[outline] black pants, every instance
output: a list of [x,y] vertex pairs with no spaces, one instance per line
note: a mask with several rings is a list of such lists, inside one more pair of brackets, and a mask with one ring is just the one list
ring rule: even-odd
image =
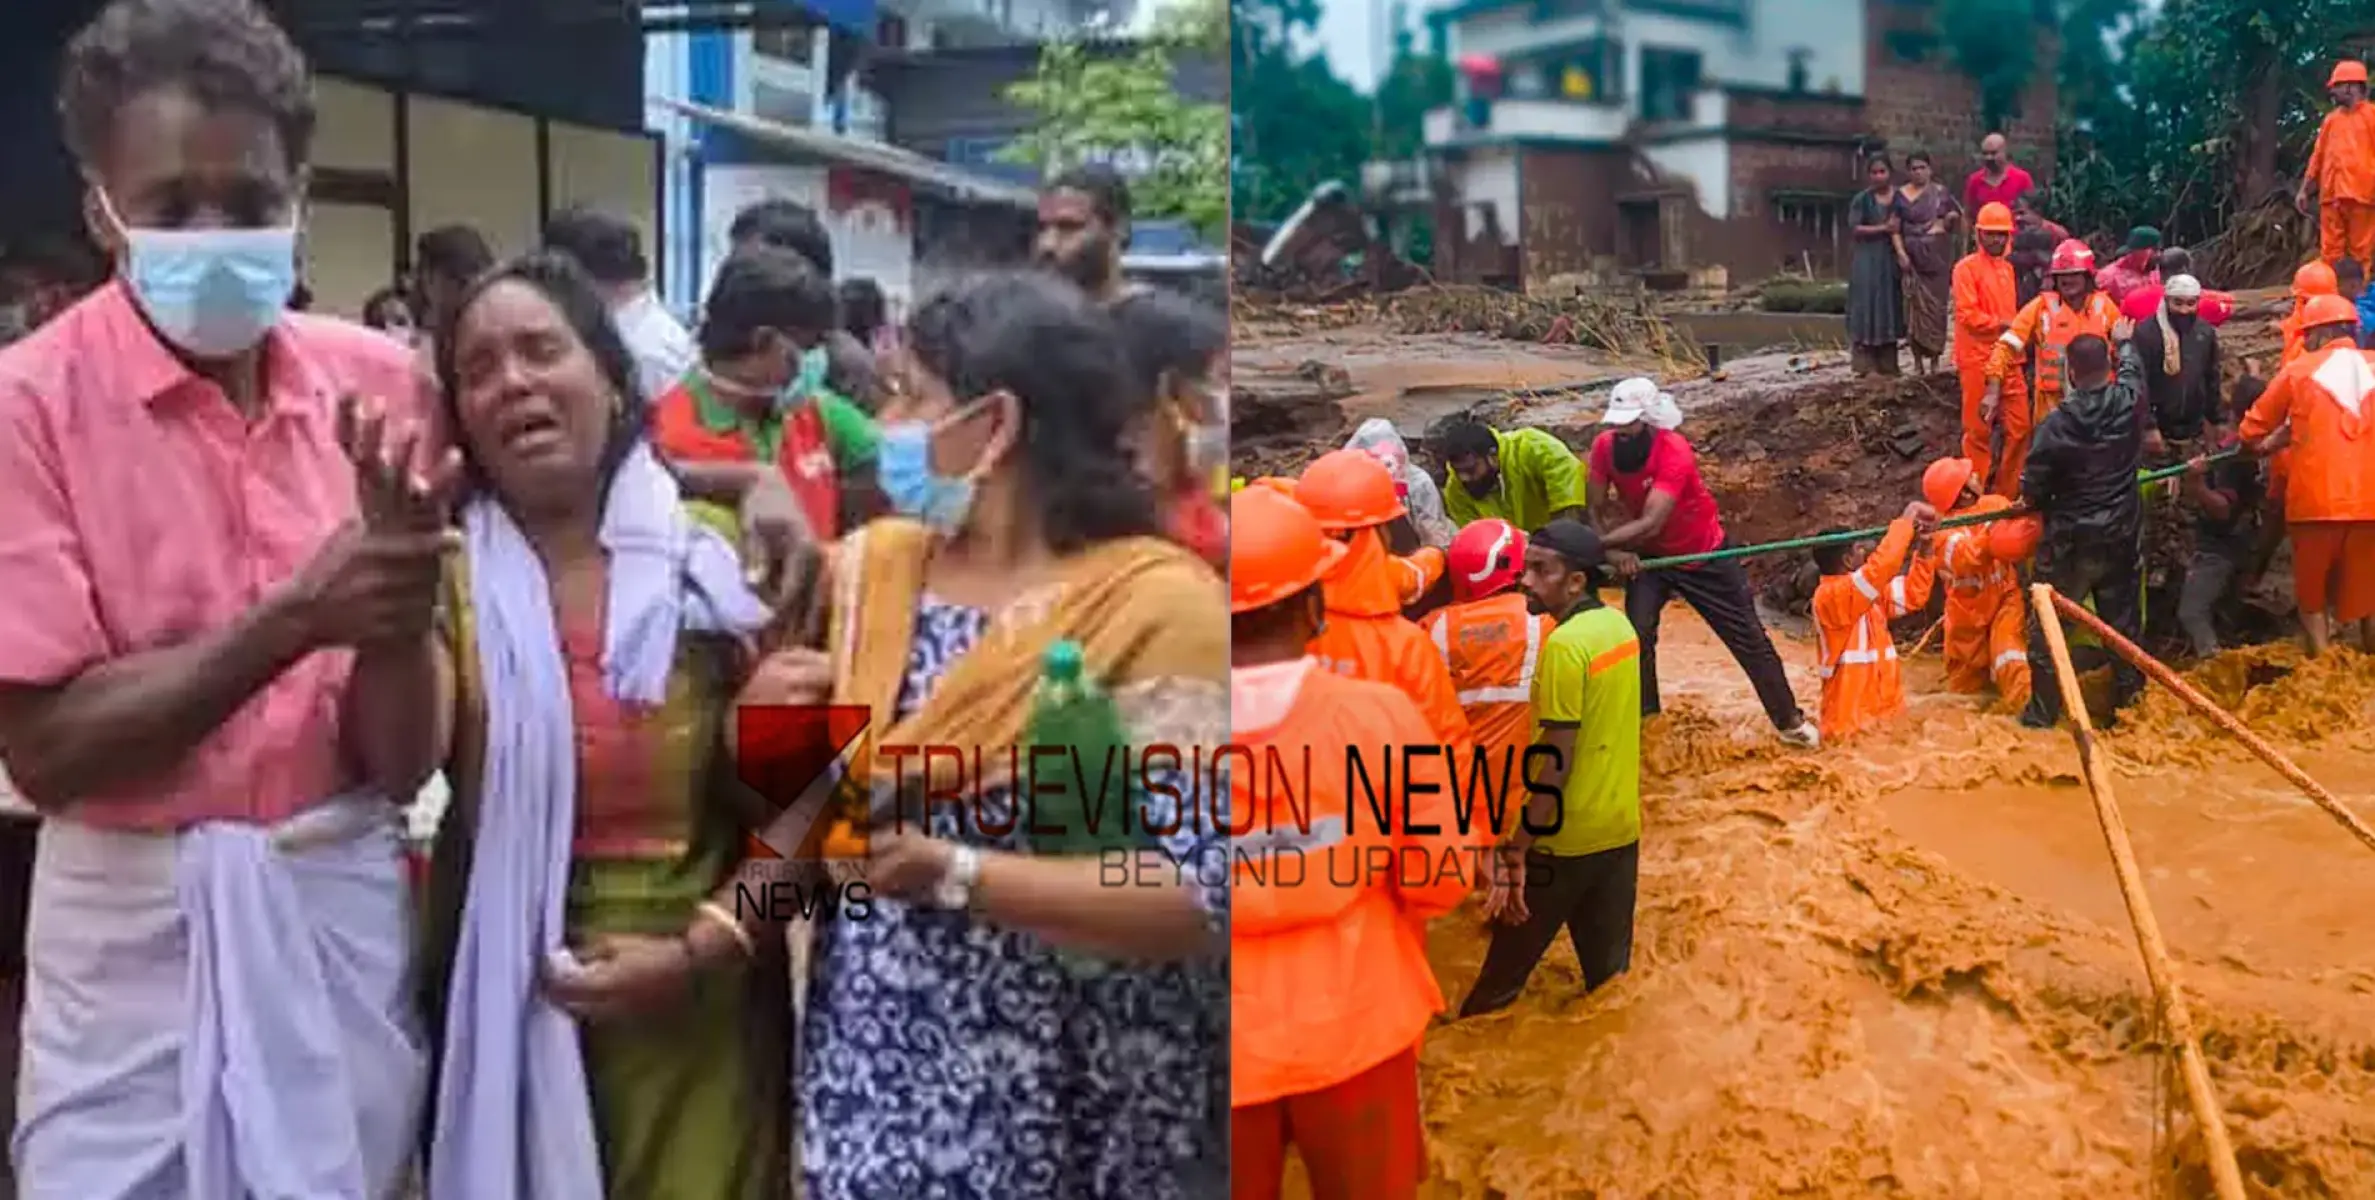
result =
[[1561,928],[1565,927],[1582,969],[1586,991],[1595,990],[1630,968],[1640,843],[1634,843],[1576,858],[1530,852],[1525,859],[1527,921],[1517,925],[1496,925],[1483,967],[1460,1011],[1462,1018],[1502,1010],[1515,1001]]
[[[2083,604],[2091,595],[2097,615],[2130,642],[2140,642],[2142,634],[2142,570],[2140,546],[2134,541],[2040,547],[2035,576],[2075,603]],[[2031,607],[2027,639],[2033,691],[2025,715],[2034,723],[2058,721],[2064,713],[2057,668],[2046,645],[2039,616]],[[2144,688],[2141,672],[2124,658],[2112,653],[2115,711],[2130,702]]]
[[1678,594],[1704,619],[1746,673],[1775,728],[1787,731],[1804,722],[1783,664],[1756,611],[1753,592],[1745,570],[1737,560],[1721,560],[1691,567],[1640,572],[1627,586],[1626,611],[1640,642],[1642,712],[1645,717],[1661,710],[1656,669],[1656,642],[1661,610],[1672,597]]

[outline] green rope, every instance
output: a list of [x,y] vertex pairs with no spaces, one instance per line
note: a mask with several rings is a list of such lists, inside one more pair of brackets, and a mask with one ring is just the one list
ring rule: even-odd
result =
[[[1886,525],[1693,554],[1646,559],[1640,562],[1641,569],[1662,569],[1871,539],[1886,534]],[[2017,505],[2001,511],[1952,517],[1938,522],[1941,529],[1971,526],[2029,514],[2029,508]],[[2167,468],[2139,472],[2137,482],[2142,487],[2182,475],[2190,471],[2190,464],[2182,463]],[[2235,457],[2240,449],[2228,449],[2207,456],[2206,461],[2214,463]]]

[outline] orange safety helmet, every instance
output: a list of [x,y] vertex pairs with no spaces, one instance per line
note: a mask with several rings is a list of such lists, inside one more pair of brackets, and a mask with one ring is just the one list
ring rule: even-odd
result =
[[1456,598],[1463,601],[1495,595],[1517,580],[1523,569],[1523,562],[1529,540],[1527,534],[1503,519],[1488,518],[1474,521],[1459,531],[1447,548],[1446,559]]
[[1987,527],[1989,555],[2001,563],[2014,564],[2026,561],[2033,556],[2043,534],[2043,518],[2035,513],[1993,521]]
[[1979,232],[1995,232],[2012,233],[2017,229],[2010,208],[2001,202],[1989,202],[1981,208],[1976,218],[1975,227]]
[[2356,325],[2359,319],[2357,309],[2352,302],[2334,294],[2323,294],[2310,297],[2301,310],[2299,327],[2304,330],[2333,325]]
[[2005,511],[2013,507],[2013,502],[2008,498],[1992,492],[1981,497],[1971,508],[1971,514],[1992,514]]
[[1312,587],[1347,553],[1347,547],[1327,536],[1316,519],[1299,503],[1273,488],[1251,487],[1231,497],[1229,570],[1231,613],[1242,613],[1278,604]]
[[1924,501],[1942,515],[1952,512],[1963,490],[1973,476],[1975,468],[1971,460],[1964,458],[1949,457],[1933,461],[1925,471],[1921,483],[1921,490]]
[[1276,476],[1262,476],[1252,481],[1253,486],[1269,489],[1291,498],[1295,491],[1295,483],[1292,479]]
[[1384,524],[1403,515],[1407,509],[1395,487],[1393,475],[1383,463],[1362,450],[1340,449],[1321,456],[1309,465],[1295,485],[1294,496],[1329,532],[1360,529]]
[[2330,89],[2346,84],[2353,83],[2364,85],[2369,82],[2368,70],[2363,62],[2356,60],[2345,60],[2336,64],[2331,73],[2326,86]]
[[2091,276],[2095,268],[2095,255],[2089,246],[2074,238],[2063,241],[2055,248],[2050,263],[2048,274],[2084,273]]
[[2322,261],[2312,261],[2299,267],[2292,279],[2291,294],[2296,301],[2304,301],[2311,297],[2338,295],[2338,280],[2332,267]]

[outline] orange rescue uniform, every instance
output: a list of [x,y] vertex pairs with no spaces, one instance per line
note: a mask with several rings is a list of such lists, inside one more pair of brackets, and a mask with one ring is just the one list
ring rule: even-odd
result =
[[1326,625],[1309,647],[1325,667],[1339,674],[1389,684],[1409,695],[1436,733],[1436,743],[1463,748],[1469,743],[1469,729],[1447,669],[1433,645],[1416,624],[1401,616],[1405,581],[1386,550],[1379,529],[1371,528],[1352,532],[1348,552],[1323,582]]
[[2291,464],[2282,494],[2287,523],[2295,544],[2296,593],[2303,612],[2332,609],[2336,619],[2347,623],[2375,616],[2375,411],[2375,357],[2343,340],[2305,354],[2283,368],[2243,419],[2239,432],[2244,441],[2256,441],[2291,423]]
[[[1962,456],[1973,463],[1975,479],[1991,481],[1993,426],[1980,416],[1988,380],[1987,367],[1995,349],[2019,311],[2015,271],[2008,258],[1978,250],[1964,257],[1951,273],[1955,363],[1962,394]],[[2021,373],[2013,370],[2004,375],[2001,412],[2026,406],[2026,385]]]
[[1944,572],[1946,588],[1942,632],[1949,690],[1959,693],[1979,693],[1993,680],[2005,708],[2025,707],[2030,694],[2030,673],[2026,650],[2025,611],[2017,570],[1990,555],[1985,525],[1948,530],[1938,557],[1938,569]]
[[2318,194],[2320,229],[2320,259],[2330,264],[2347,257],[2375,267],[2375,106],[2363,101],[2352,108],[2330,110],[2322,121],[2307,167],[2306,177],[2315,181]]
[[1424,922],[1452,910],[1472,889],[1491,834],[1459,831],[1449,789],[1404,788],[1381,822],[1349,792],[1344,763],[1348,746],[1381,756],[1433,734],[1407,697],[1390,687],[1333,675],[1306,659],[1233,671],[1233,738],[1251,757],[1232,772],[1231,1042],[1232,1194],[1235,1200],[1269,1200],[1280,1195],[1288,1147],[1299,1153],[1317,1196],[1410,1200],[1425,1172],[1415,1053],[1427,1024],[1446,1004],[1425,952]]
[[1491,779],[1517,778],[1511,772],[1522,766],[1522,753],[1530,745],[1533,716],[1531,693],[1543,643],[1556,624],[1550,615],[1530,613],[1524,594],[1512,590],[1443,608],[1429,616],[1424,627],[1450,673],[1475,746],[1484,753]]
[[1433,547],[1422,547],[1410,555],[1389,557],[1395,571],[1403,605],[1407,607],[1418,602],[1445,575],[1446,559],[1443,550]]
[[1825,743],[1849,737],[1903,711],[1904,703],[1898,656],[1888,624],[1893,619],[1917,611],[1927,604],[1937,564],[1929,554],[1913,555],[1911,570],[1903,572],[1915,534],[1911,521],[1901,517],[1890,525],[1878,548],[1853,572],[1823,578],[1811,603],[1817,631],[1818,669],[1822,685],[1820,732]]
[[[2069,343],[2085,333],[2109,339],[2121,313],[2106,294],[2098,290],[2090,292],[2085,302],[2073,309],[2049,284],[2048,289],[2019,311],[1993,350],[1985,371],[1988,381],[2004,383],[2004,400],[1999,413],[2004,429],[2004,456],[1998,464],[1994,492],[2015,499],[2034,428],[2062,399],[2064,361]],[[2025,360],[2035,363],[2035,394],[2022,404],[2012,404],[2012,380]]]

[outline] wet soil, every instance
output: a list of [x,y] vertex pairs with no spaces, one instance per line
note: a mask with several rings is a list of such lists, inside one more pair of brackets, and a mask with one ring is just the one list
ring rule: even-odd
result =
[[[2206,1170],[2069,735],[2025,730],[1982,698],[1946,695],[1935,653],[1906,661],[1908,713],[1864,738],[1806,755],[1777,747],[1742,673],[1692,613],[1673,605],[1660,640],[1666,711],[1645,730],[1644,839],[1633,973],[1586,998],[1570,948],[1557,944],[1513,1009],[1471,1021],[1440,1020],[1423,1047],[1422,1084],[1434,1200],[1832,1196],[1973,1197],[2209,1196]],[[2109,735],[2124,814],[2253,1196],[2375,1197],[2375,859],[2329,818],[2171,697],[2154,691]],[[1670,382],[1734,538],[1751,542],[1883,520],[1915,493],[1921,467],[1956,436],[1952,377],[1852,381],[1838,356],[1729,362],[1723,379]],[[1539,424],[1581,448],[1619,363],[1556,359],[1517,380],[1500,379],[1516,350],[1337,328],[1327,336],[1368,356],[1333,356],[1290,335],[1255,345],[1275,379],[1307,361],[1342,371],[1293,409],[1238,473],[1294,469],[1348,434],[1354,411],[1425,423],[1453,396],[1500,425]],[[2191,678],[2368,817],[2375,820],[2375,659],[2344,650],[2316,663],[2281,644],[2236,651],[2196,667]],[[1488,931],[1471,907],[1433,925],[1430,957],[1454,1008],[1480,968]],[[1803,704],[1819,696],[1807,638],[1776,634]],[[1784,591],[1793,565],[1753,568]]]
[[[1745,681],[1704,627],[1677,608],[1660,643],[1668,711],[1648,730],[1644,846],[1633,973],[1586,998],[1569,948],[1557,945],[1513,1010],[1434,1029],[1421,1061],[1434,1197],[2061,1196],[2210,1194],[2122,904],[2068,735],[2024,730],[1972,698],[1943,695],[1934,657],[1909,664],[1910,713],[1874,736],[1807,755],[1773,747]],[[2122,808],[2255,1196],[2375,1196],[2375,945],[2364,920],[2375,908],[2375,861],[2330,819],[2171,707],[2154,702],[2107,741],[2121,762]],[[2262,731],[2317,713],[2310,742],[2279,733],[2308,769],[2364,814],[2375,817],[2375,660],[2351,655],[2318,671],[2275,677],[2251,694]],[[1487,935],[1472,908],[1436,923],[1430,942],[1437,973],[1454,1005],[1480,967]],[[1807,644],[1784,644],[1802,700],[1816,696]],[[2293,655],[2262,648],[2211,672]]]

